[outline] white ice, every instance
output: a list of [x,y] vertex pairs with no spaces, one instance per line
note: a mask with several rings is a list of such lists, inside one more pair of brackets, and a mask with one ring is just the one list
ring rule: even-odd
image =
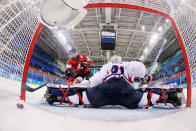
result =
[[[118,109],[118,107],[114,109],[105,107],[104,109],[94,109],[84,108],[70,107],[66,105],[58,106],[50,106],[42,100],[45,89],[44,88],[33,93],[27,93],[27,101],[25,102],[19,100],[20,92],[20,83],[15,81],[0,77],[0,131],[50,131],[83,130],[100,131],[104,130],[121,131],[127,130],[140,131],[148,130],[153,131],[196,131],[196,88],[192,89],[192,108],[184,108],[176,110],[158,109],[152,109],[146,110],[142,109],[132,110],[122,109]],[[24,108],[19,110],[16,106],[17,103],[24,103]]]

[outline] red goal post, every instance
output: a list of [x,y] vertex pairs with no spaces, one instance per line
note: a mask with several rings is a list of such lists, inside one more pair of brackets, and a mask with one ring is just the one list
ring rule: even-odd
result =
[[[38,12],[35,7],[40,4],[40,0],[2,0],[0,3],[1,7],[0,14],[1,12],[0,27],[0,60],[1,64],[0,69],[0,75],[6,77],[11,77],[17,75],[19,79],[22,83],[26,82],[29,65],[29,63],[36,40],[42,25],[38,19]],[[121,0],[90,0],[88,5],[83,8],[100,8],[104,7],[121,8],[131,9],[149,12],[160,15],[169,19],[176,33],[182,52],[185,65],[185,70],[187,78],[187,101],[186,106],[189,107],[191,106],[191,84],[196,82],[196,52],[195,42],[196,36],[196,31],[195,27],[196,21],[196,13],[195,9],[191,7],[191,2],[194,2],[194,0],[187,0],[185,4],[183,0]],[[21,99],[25,100],[25,91],[21,91]]]
[[[131,9],[143,11],[160,15],[169,19],[176,33],[181,49],[182,52],[185,65],[185,70],[187,78],[187,100],[186,107],[190,107],[191,105],[191,71],[195,72],[196,68],[189,65],[194,64],[195,64],[195,59],[194,62],[192,58],[191,58],[189,53],[193,53],[192,48],[194,43],[187,43],[191,41],[189,39],[194,40],[194,35],[196,32],[191,30],[191,28],[193,28],[194,24],[188,21],[195,18],[196,16],[196,12],[192,10],[193,9],[187,7],[182,4],[177,4],[183,2],[178,0],[178,3],[176,0],[176,5],[165,0],[126,0],[122,1],[116,0],[111,1],[105,0],[91,0],[89,4],[83,8],[100,8],[104,7],[121,8]],[[183,14],[179,14],[180,11]],[[186,25],[188,22],[189,26]],[[188,34],[186,33],[191,33],[192,32],[192,34]],[[186,19],[184,18],[189,17]]]
[[[179,28],[179,24],[183,24],[178,22],[180,21],[175,19],[177,18],[172,18],[170,15],[172,9],[165,3],[167,1],[163,0],[151,0],[151,2],[153,1],[154,3],[154,8],[147,4],[148,2],[148,0],[145,1],[147,2],[142,2],[143,6],[140,6],[141,2],[137,1],[139,3],[133,4],[131,2],[135,3],[134,1],[128,0],[127,1],[123,3],[122,1],[118,3],[118,1],[113,1],[113,3],[107,3],[97,2],[96,0],[84,7],[85,8],[99,8],[106,7],[119,8],[123,8],[137,10],[143,11],[156,14],[164,17],[170,20],[175,31],[180,45],[184,61],[185,66],[185,70],[187,79],[187,100],[186,107],[190,107],[191,105],[191,78],[189,62],[191,58],[188,58],[187,52],[189,52],[191,51],[191,47],[187,48],[188,47],[188,43],[186,43],[187,40],[185,39],[189,39],[191,36],[188,38],[185,37],[180,31],[185,29],[186,27],[182,28],[184,29]],[[196,17],[196,13],[195,11],[193,17]],[[167,7],[164,7],[161,5],[159,4],[162,4],[166,6]],[[179,16],[176,14],[177,16],[174,17],[179,17],[179,20],[181,16]],[[163,7],[163,8],[159,8],[159,7]],[[193,70],[195,71],[195,67]],[[127,2],[131,1],[130,2],[130,3]],[[188,10],[187,14],[189,12]],[[195,31],[194,34],[196,33]],[[163,11],[161,10],[163,9]],[[188,28],[187,30],[189,30]],[[194,37],[193,35],[192,37]],[[194,44],[193,42],[192,44]],[[190,64],[192,64],[191,62]],[[193,64],[195,64],[194,62]],[[157,8],[159,9],[156,9]],[[191,9],[190,10],[191,12]]]

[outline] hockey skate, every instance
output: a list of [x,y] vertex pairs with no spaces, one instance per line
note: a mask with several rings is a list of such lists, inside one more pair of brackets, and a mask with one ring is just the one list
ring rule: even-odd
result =
[[175,89],[170,89],[166,94],[166,103],[171,103],[174,107],[178,107],[185,103],[185,98],[183,92],[183,88],[177,88]]

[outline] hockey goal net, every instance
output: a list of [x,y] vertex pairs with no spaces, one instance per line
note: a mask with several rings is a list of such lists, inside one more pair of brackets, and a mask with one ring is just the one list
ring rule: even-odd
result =
[[[26,83],[27,76],[31,55],[42,25],[38,19],[39,0],[1,0],[0,3],[0,75],[4,77],[13,78],[22,81],[22,83]],[[84,8],[112,7],[115,8],[123,8],[139,10],[157,14],[167,18],[170,20],[176,33],[182,52],[185,65],[186,74],[187,80],[187,107],[190,107],[191,103],[191,90],[192,86],[196,81],[196,42],[196,30],[195,26],[196,22],[196,11],[191,5],[195,0],[134,0],[90,0],[88,5]],[[25,99],[25,93],[23,90],[21,94],[21,99]]]

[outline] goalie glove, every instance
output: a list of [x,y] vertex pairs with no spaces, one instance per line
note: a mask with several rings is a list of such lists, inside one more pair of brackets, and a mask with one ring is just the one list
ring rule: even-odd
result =
[[131,79],[131,83],[138,82],[138,84],[141,80],[141,78],[137,76],[132,76]]
[[147,84],[151,84],[150,83],[152,79],[152,76],[150,74],[149,76],[145,76],[144,78],[144,82]]

